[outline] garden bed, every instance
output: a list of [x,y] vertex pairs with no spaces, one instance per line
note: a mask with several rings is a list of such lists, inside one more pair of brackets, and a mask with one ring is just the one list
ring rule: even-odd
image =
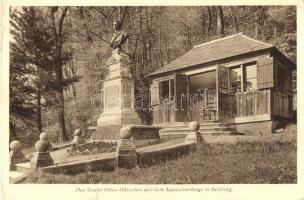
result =
[[72,156],[79,155],[84,155],[95,154],[106,153],[115,152],[117,148],[117,142],[107,142],[99,141],[95,141],[93,142],[82,144],[73,144],[70,149],[67,149],[68,154]]

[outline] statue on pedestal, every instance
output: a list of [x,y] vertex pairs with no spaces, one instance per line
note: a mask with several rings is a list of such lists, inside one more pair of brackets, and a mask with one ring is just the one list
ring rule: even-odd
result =
[[117,50],[122,50],[122,46],[127,40],[129,36],[128,33],[122,30],[122,26],[121,21],[118,20],[114,20],[113,24],[114,30],[115,30],[114,35],[111,40],[110,45],[114,50],[119,49]]
[[141,122],[136,111],[134,109],[133,98],[134,100],[134,80],[132,77],[131,68],[131,64],[129,56],[122,48],[122,47],[126,42],[129,36],[126,32],[122,30],[122,25],[119,20],[115,20],[113,24],[115,31],[110,43],[110,46],[113,50],[111,56],[107,62],[108,72],[103,83],[103,96],[104,108],[102,113],[97,121],[97,125],[96,132],[92,135],[92,139],[111,139],[119,139],[119,131],[124,125],[135,124],[140,124]]
[[120,21],[116,19],[113,23],[114,31],[115,29],[114,35],[111,40],[110,45],[113,49],[112,54],[110,58],[107,62],[107,64],[109,68],[109,72],[106,78],[113,78],[118,76],[122,76],[132,78],[132,75],[130,69],[130,62],[128,54],[122,49],[122,47],[126,42],[129,36],[126,32],[122,30],[122,25]]

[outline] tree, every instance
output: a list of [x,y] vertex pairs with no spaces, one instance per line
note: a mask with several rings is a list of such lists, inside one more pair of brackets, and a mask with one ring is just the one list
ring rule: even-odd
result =
[[10,107],[9,111],[10,117],[9,119],[10,123],[10,140],[18,139],[18,135],[17,132],[23,130],[27,127],[33,127],[34,125],[31,119],[35,118],[36,111],[35,108],[35,88],[30,83],[30,78],[28,74],[32,73],[32,70],[26,66],[25,61],[22,57],[21,52],[17,50],[15,46],[11,42],[10,47],[10,80],[9,89],[10,95],[9,102]]
[[35,118],[37,126],[39,132],[42,132],[41,106],[41,93],[43,89],[43,85],[48,82],[43,73],[39,68],[47,69],[47,66],[53,61],[49,58],[52,51],[52,41],[41,15],[40,11],[35,9],[32,7],[24,7],[20,9],[15,9],[11,11],[11,18],[10,22],[11,26],[11,32],[13,39],[10,43],[10,115],[11,119],[10,124],[11,130],[13,133],[18,121],[17,119],[22,119],[22,121],[28,121],[27,125],[32,126],[32,119]]
[[27,75],[30,79],[29,84],[36,90],[35,95],[36,102],[37,122],[39,131],[42,131],[42,127],[41,110],[43,105],[41,101],[43,99],[47,106],[51,106],[58,111],[59,124],[61,129],[62,139],[67,141],[68,137],[66,132],[65,125],[64,96],[64,89],[75,82],[79,80],[79,76],[64,76],[64,68],[69,66],[66,64],[71,60],[72,54],[68,48],[64,48],[66,32],[63,30],[64,22],[68,8],[62,8],[54,7],[48,8],[24,7],[20,10],[16,9],[12,14],[11,26],[12,26],[11,32],[14,39],[12,42],[11,49],[18,54],[17,58],[10,61],[17,62],[22,59],[24,64],[28,69],[32,69],[31,73]]

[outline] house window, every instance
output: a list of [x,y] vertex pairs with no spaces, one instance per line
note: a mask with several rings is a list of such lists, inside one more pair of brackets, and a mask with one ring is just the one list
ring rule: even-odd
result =
[[252,64],[250,65],[244,66],[244,91],[253,91],[257,90],[257,68],[256,64]]
[[170,79],[172,80],[161,81],[160,84],[160,93],[161,99],[164,99],[169,97],[174,96],[174,79]]
[[229,82],[230,92],[233,93],[251,91],[257,90],[257,67],[255,63],[253,64],[241,65],[239,66],[231,67],[229,71]]
[[241,92],[242,85],[241,87],[242,81],[241,82],[242,76],[242,71],[241,66],[236,66],[238,67],[234,67],[230,68],[229,74],[230,78],[229,77],[230,83],[229,82],[230,88],[230,92],[233,93]]

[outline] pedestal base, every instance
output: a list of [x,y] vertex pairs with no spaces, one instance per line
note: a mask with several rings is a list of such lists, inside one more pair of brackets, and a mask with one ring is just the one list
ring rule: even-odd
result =
[[129,56],[123,52],[118,49],[112,52],[112,56],[107,63],[109,71],[107,77],[103,83],[103,112],[100,117],[97,121],[97,125],[96,132],[92,135],[92,139],[111,140],[119,139],[119,133],[121,128],[126,125],[136,124],[140,124],[140,120],[137,113],[134,109],[134,81],[131,74]]
[[138,118],[138,114],[134,111],[124,111],[126,112],[116,113],[103,113],[100,117],[97,122],[97,125],[96,132],[92,134],[92,135],[91,139],[96,140],[115,140],[120,138],[119,133],[121,128],[126,125],[133,124],[140,124],[140,119]]
[[118,167],[130,169],[136,167],[137,163],[137,160],[136,149],[133,141],[129,139],[121,139],[117,149],[118,157]]
[[86,143],[85,142],[85,138],[84,140],[83,136],[74,136],[73,140],[72,141],[73,144],[77,144],[75,143],[80,144]]
[[38,168],[45,167],[49,166],[54,165],[54,162],[52,158],[51,157],[49,152],[37,152],[33,155],[35,156],[31,159],[31,168],[35,169],[37,170]]
[[21,152],[23,151],[12,151],[10,154],[10,170],[15,170],[16,166],[15,168],[15,164],[16,164],[20,163],[25,162],[25,157],[23,153]]

